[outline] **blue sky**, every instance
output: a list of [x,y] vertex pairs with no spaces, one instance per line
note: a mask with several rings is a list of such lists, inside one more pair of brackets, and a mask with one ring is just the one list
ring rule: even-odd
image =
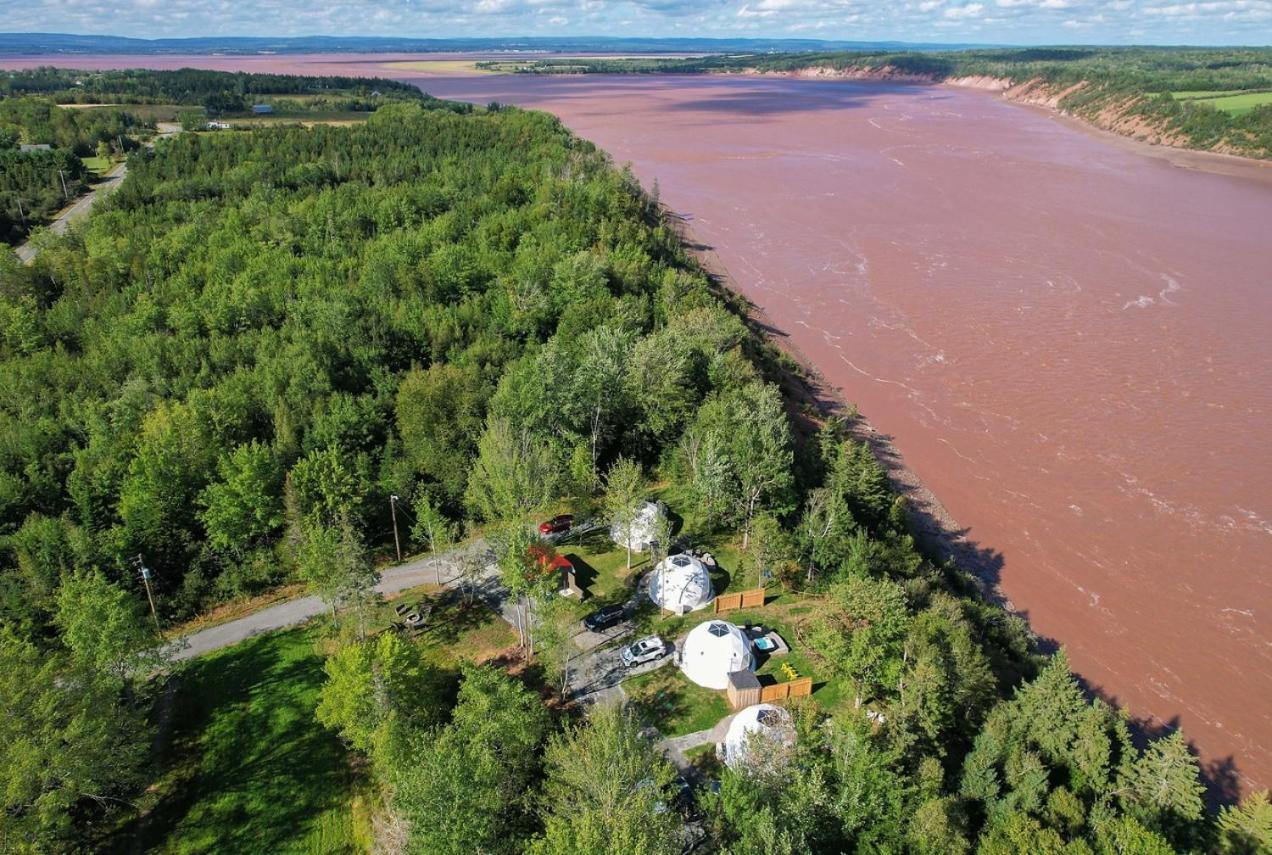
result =
[[803,37],[828,39],[1053,43],[1272,44],[1272,0],[979,0],[613,0],[253,0],[0,0],[0,30],[12,31],[76,32],[148,37],[211,35],[384,35],[425,37],[543,35],[707,36]]

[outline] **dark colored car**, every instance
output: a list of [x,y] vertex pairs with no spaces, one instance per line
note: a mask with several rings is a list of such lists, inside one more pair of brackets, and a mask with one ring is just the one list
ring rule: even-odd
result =
[[610,628],[622,621],[625,615],[625,607],[620,604],[603,607],[583,619],[584,626],[590,631],[599,632]]
[[543,522],[539,526],[539,530],[540,534],[545,535],[561,533],[569,530],[573,524],[573,516],[568,514],[563,514]]

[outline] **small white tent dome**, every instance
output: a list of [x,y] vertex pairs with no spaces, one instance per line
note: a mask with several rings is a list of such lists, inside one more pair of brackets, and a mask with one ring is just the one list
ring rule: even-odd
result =
[[765,760],[774,758],[754,756],[757,749],[770,754],[772,749],[794,745],[795,736],[791,716],[787,710],[767,703],[751,705],[737,713],[730,724],[720,750],[724,763],[735,768],[753,760]]
[[679,661],[681,669],[690,680],[704,687],[721,690],[727,687],[729,673],[754,669],[754,658],[751,652],[751,643],[740,628],[726,621],[714,620],[696,626],[686,637]]
[[611,538],[618,546],[636,551],[647,551],[650,543],[656,537],[658,519],[665,514],[665,509],[661,502],[646,501],[634,515],[630,526],[625,526],[616,520],[611,527]]
[[652,601],[662,608],[681,614],[706,607],[714,597],[708,569],[698,558],[687,554],[677,554],[666,558],[649,574],[648,593]]

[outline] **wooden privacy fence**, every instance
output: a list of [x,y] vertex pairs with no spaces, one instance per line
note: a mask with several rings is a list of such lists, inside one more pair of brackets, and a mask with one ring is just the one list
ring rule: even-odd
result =
[[715,600],[715,614],[745,608],[759,607],[764,605],[766,592],[766,588],[758,588],[731,594],[718,595]]
[[759,703],[771,703],[785,700],[789,698],[805,697],[812,694],[812,680],[809,676],[795,680],[761,687],[759,697]]

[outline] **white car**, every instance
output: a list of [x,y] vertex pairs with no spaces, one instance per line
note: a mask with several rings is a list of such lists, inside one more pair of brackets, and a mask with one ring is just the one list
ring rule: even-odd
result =
[[623,649],[620,657],[624,666],[630,667],[654,660],[664,655],[667,651],[667,647],[664,641],[657,636],[651,636],[635,642]]

